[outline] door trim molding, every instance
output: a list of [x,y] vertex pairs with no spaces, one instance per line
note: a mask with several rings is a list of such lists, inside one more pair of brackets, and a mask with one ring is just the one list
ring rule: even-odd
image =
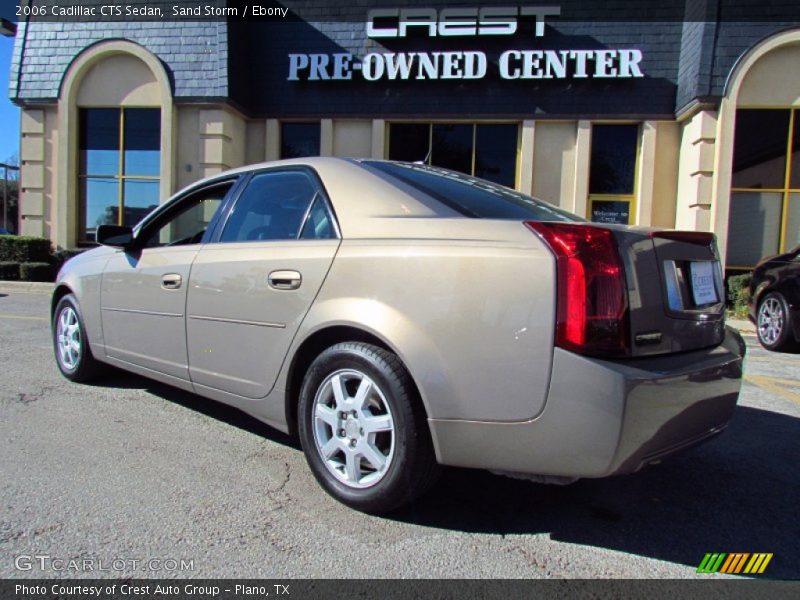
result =
[[285,329],[287,324],[281,323],[235,319],[228,318],[197,315],[188,315],[188,318],[196,320],[218,322],[248,325]]

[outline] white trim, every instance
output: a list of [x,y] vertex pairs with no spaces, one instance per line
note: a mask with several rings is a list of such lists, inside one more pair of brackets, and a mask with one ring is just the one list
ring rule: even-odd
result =
[[129,41],[115,40],[95,44],[86,49],[75,58],[66,71],[61,83],[59,98],[57,143],[56,186],[54,193],[56,218],[52,241],[57,246],[70,248],[76,246],[78,217],[77,171],[78,115],[77,98],[83,78],[95,64],[111,56],[126,54],[140,59],[152,72],[160,88],[161,128],[161,156],[160,193],[162,200],[169,197],[174,193],[176,133],[172,91],[168,75],[159,59],[153,54],[141,46]]
[[711,211],[711,226],[717,237],[720,254],[724,264],[727,248],[727,235],[732,175],[733,150],[735,135],[735,120],[738,97],[743,83],[752,67],[763,57],[774,50],[791,45],[800,45],[800,29],[793,29],[772,36],[760,42],[740,57],[734,66],[727,80],[724,96],[722,98],[718,115],[714,165],[715,183],[712,194]]

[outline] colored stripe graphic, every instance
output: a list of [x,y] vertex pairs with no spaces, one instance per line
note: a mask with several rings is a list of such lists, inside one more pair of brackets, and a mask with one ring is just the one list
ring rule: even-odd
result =
[[760,574],[764,572],[767,566],[773,557],[773,553],[757,553],[753,555],[744,572],[748,574]]
[[721,568],[719,572],[731,574],[739,573],[744,566],[745,562],[750,555],[749,553],[731,553]]
[[749,574],[762,574],[773,557],[773,553],[706,553],[697,570],[698,573],[712,573],[738,574],[742,573]]
[[716,573],[719,569],[726,556],[726,553],[707,553],[697,570],[698,573]]

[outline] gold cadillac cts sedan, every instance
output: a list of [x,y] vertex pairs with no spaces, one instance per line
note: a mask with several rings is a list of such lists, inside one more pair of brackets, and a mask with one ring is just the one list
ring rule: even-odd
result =
[[740,336],[724,324],[724,289],[713,235],[593,224],[548,204],[486,181],[421,164],[311,157],[243,167],[191,185],[132,228],[101,224],[95,234],[100,246],[70,260],[59,273],[52,301],[53,338],[58,369],[73,382],[87,381],[110,364],[231,405],[283,431],[298,434],[309,465],[322,487],[339,501],[365,512],[384,513],[412,501],[433,485],[441,465],[481,468],[540,481],[560,482],[628,473],[723,431],[733,414],[741,383],[744,346]]

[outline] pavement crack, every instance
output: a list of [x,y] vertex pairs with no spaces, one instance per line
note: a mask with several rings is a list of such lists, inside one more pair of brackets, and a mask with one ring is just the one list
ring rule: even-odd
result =
[[289,463],[285,461],[281,461],[284,467],[284,475],[276,488],[268,491],[269,494],[276,493],[280,493],[284,491],[290,480],[291,476],[291,469]]
[[509,547],[509,551],[518,553],[528,565],[530,567],[540,572],[547,572],[548,566],[546,561],[541,561],[536,554],[536,553],[524,547],[518,543],[514,543]]
[[271,496],[283,494],[291,478],[291,467],[288,461],[275,455],[277,454],[266,446],[258,451],[248,454],[245,458],[245,462],[253,461],[277,466],[282,465],[281,473],[274,473],[271,468],[268,473],[269,480],[277,480],[275,485],[270,485],[266,490],[267,496],[276,501],[278,500]]
[[17,395],[17,402],[27,405],[38,400],[40,398],[34,394],[27,394],[23,392]]
[[54,388],[50,386],[44,386],[37,392],[32,393],[26,392],[21,392],[17,393],[17,397],[16,402],[21,404],[28,405],[39,400],[48,393],[52,392]]
[[26,535],[25,531],[21,530],[15,530],[12,524],[7,522],[2,522],[0,525],[0,543],[4,543],[16,540],[25,537]]

